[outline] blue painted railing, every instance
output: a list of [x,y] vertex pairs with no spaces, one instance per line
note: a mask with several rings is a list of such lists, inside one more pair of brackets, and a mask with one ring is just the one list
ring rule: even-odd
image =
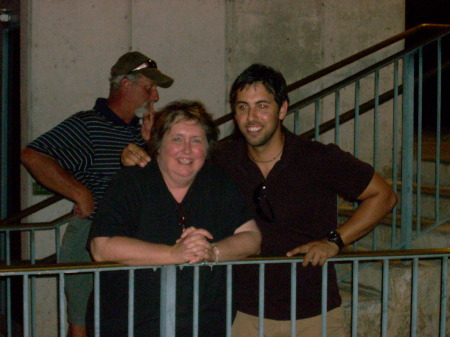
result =
[[[326,308],[327,298],[327,270],[330,262],[351,266],[353,286],[352,290],[351,313],[346,322],[353,337],[361,333],[361,323],[358,319],[359,311],[359,293],[360,263],[380,263],[382,271],[378,286],[381,298],[377,300],[380,304],[378,309],[369,314],[380,318],[371,322],[370,330],[373,335],[385,337],[392,334],[389,330],[389,324],[405,318],[402,314],[406,312],[410,322],[405,322],[399,331],[393,332],[397,337],[406,336],[420,336],[423,331],[419,329],[418,323],[428,325],[427,332],[431,332],[433,336],[447,337],[448,314],[447,310],[448,300],[448,259],[450,255],[450,249],[434,249],[432,250],[408,250],[341,254],[337,257],[330,259],[322,267],[322,336],[326,336],[327,314]],[[65,325],[64,275],[79,272],[94,274],[95,336],[101,336],[100,325],[100,312],[98,307],[100,290],[100,274],[106,271],[129,270],[129,281],[128,294],[131,300],[134,296],[134,271],[149,268],[161,268],[161,337],[175,336],[176,290],[176,268],[194,268],[194,284],[192,295],[194,299],[199,297],[199,268],[210,267],[200,265],[140,266],[134,267],[115,264],[96,264],[92,265],[74,264],[58,264],[53,266],[47,265],[5,266],[0,268],[0,278],[20,277],[23,285],[23,337],[36,336],[34,327],[30,324],[34,309],[30,299],[33,290],[31,284],[36,276],[57,279],[58,285],[56,304],[59,320],[58,336],[66,336]],[[260,266],[260,279],[264,280],[265,266],[272,264],[290,264],[293,277],[291,279],[291,289],[296,290],[296,268],[302,268],[299,264],[304,260],[300,258],[249,259],[217,265],[227,265],[227,336],[231,336],[231,312],[233,287],[232,278],[233,266],[243,264],[256,264]],[[409,273],[410,284],[402,285],[411,293],[401,304],[405,312],[399,312],[399,305],[392,300],[398,298],[397,294],[390,295],[394,290],[395,273],[390,272],[399,265]],[[419,278],[419,270],[422,264],[435,261],[434,268],[438,269],[440,277],[432,281],[437,287],[433,286],[434,292],[419,292],[419,287],[424,284],[430,284],[426,274]],[[130,313],[128,316],[129,336],[133,336],[133,303],[130,299],[128,307]],[[264,288],[260,287],[259,295],[261,318],[264,310]],[[296,311],[296,293],[292,290],[291,305],[293,318]],[[194,309],[192,324],[198,327],[198,304]],[[424,310],[438,313],[431,322],[429,316],[419,314]],[[295,318],[291,322],[292,336],[295,336]],[[260,336],[263,336],[264,326],[260,318]],[[193,337],[197,337],[197,329],[194,329]]]

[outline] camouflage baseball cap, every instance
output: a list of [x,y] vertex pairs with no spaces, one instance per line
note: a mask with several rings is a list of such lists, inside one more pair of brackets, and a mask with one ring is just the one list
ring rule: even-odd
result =
[[111,69],[111,77],[114,77],[122,75],[127,75],[131,73],[140,73],[152,80],[159,86],[164,88],[168,88],[172,85],[174,80],[170,77],[164,74],[157,69],[157,65],[155,61],[147,56],[137,51],[128,52],[120,57]]

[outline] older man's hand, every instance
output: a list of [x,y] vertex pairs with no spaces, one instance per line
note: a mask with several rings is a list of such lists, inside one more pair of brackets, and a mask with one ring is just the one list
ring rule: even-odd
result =
[[121,156],[121,162],[123,166],[135,166],[137,165],[141,167],[145,167],[151,160],[150,156],[141,148],[137,145],[133,143],[131,143],[125,148],[124,149]]
[[154,110],[153,103],[149,103],[149,112],[144,114],[142,118],[141,135],[142,139],[147,142],[150,140],[151,136],[151,130],[153,125],[154,119],[154,115],[155,111]]

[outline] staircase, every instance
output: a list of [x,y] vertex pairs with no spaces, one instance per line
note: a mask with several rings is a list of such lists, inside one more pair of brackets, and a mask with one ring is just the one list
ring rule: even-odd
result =
[[[368,263],[360,268],[358,284],[359,288],[358,295],[358,336],[365,337],[379,337],[381,332],[381,319],[382,277],[383,267],[382,262]],[[411,336],[410,328],[411,318],[412,262],[397,261],[389,265],[389,325],[389,336],[406,337]],[[418,264],[417,299],[417,336],[424,337],[434,337],[439,328],[439,317],[440,311],[439,298],[442,285],[429,280],[439,280],[442,265],[436,261],[423,261]],[[422,153],[422,182],[420,199],[421,213],[420,230],[425,230],[434,224],[436,196],[435,179],[435,151],[436,147],[435,134],[426,132],[423,136]],[[423,235],[419,235],[417,228],[417,207],[414,212],[413,235],[418,237],[413,241],[412,249],[450,248],[450,222],[446,222]],[[439,196],[439,213],[446,215],[450,214],[450,136],[446,134],[442,137],[440,173],[441,186]],[[346,321],[350,323],[352,315],[352,280],[350,276],[352,271],[352,265],[347,263],[337,265],[338,276],[341,280],[340,287]],[[392,230],[392,216],[388,216],[377,228],[377,248],[381,250],[391,249],[392,233],[399,237],[400,233],[399,226]],[[357,250],[370,250],[373,246],[373,235],[369,235],[358,241],[357,247],[350,247]],[[353,206],[342,202],[339,208],[340,222],[345,221],[353,212]],[[415,183],[413,201],[416,205],[419,198]],[[450,320],[450,303],[447,302],[447,322]],[[352,330],[349,323],[346,327],[349,336]],[[417,143],[414,151],[417,153]],[[450,327],[447,323],[447,332]],[[415,163],[417,166],[417,155]]]
[[[399,197],[399,202],[394,212],[384,219],[374,232],[361,240],[349,249],[358,251],[385,250],[403,248],[450,248],[450,134],[441,130],[438,123],[434,132],[423,131],[420,122],[414,126],[416,119],[405,116],[406,111],[421,112],[420,99],[414,98],[414,92],[421,94],[424,77],[436,81],[433,74],[421,74],[422,46],[403,59],[403,74],[401,86],[397,69],[396,56],[377,62],[368,69],[349,77],[309,98],[293,104],[293,110],[308,107],[315,112],[315,129],[304,131],[302,135],[319,140],[333,141],[358,156],[362,147],[373,155],[362,159],[368,161],[391,182]],[[439,336],[439,316],[443,308],[439,307],[440,293],[449,286],[439,284],[443,266],[435,261],[398,261],[389,263],[389,282],[385,295],[382,290],[382,278],[383,266],[381,262],[361,264],[357,266],[347,263],[338,264],[337,268],[347,325],[347,331],[355,336],[385,336],[389,330],[389,336]],[[368,144],[374,139],[382,144],[378,146],[357,145],[361,135],[357,125],[364,122],[360,115],[370,113],[370,118],[374,125],[373,133],[368,132]],[[394,84],[391,90],[383,92],[379,88],[387,83],[379,84],[383,68],[389,66],[387,61],[393,61],[393,75],[389,78]],[[374,80],[370,90],[374,90],[374,98],[363,103],[358,95],[362,91],[363,79]],[[340,223],[353,213],[353,205],[341,201],[339,208]],[[328,114],[335,117],[318,126],[317,121],[324,114],[324,110],[334,108],[334,113]],[[342,101],[355,100],[355,108],[341,113]],[[295,111],[294,130],[302,128],[295,123],[302,120],[301,111]],[[446,332],[450,331],[449,319],[450,305],[446,303],[447,321]],[[381,323],[383,318],[381,312],[386,314],[387,330],[382,331]],[[383,309],[381,299],[388,294],[389,306]],[[383,117],[384,109],[391,109],[391,120]],[[390,159],[383,158],[383,152],[390,149],[393,153]],[[395,112],[401,107],[403,111],[402,123]],[[438,137],[439,156],[436,156],[436,137]],[[400,92],[403,94],[401,103],[396,97]],[[404,76],[407,71],[414,73],[412,77]],[[357,296],[357,311],[352,300]],[[346,90],[356,91],[353,98]],[[349,120],[355,124],[345,128]],[[438,92],[438,98],[448,94]],[[441,48],[438,43],[437,55]],[[426,85],[436,85],[435,81]],[[385,106],[389,102],[393,108]],[[380,133],[380,123],[384,128]],[[386,137],[393,138],[391,143]],[[355,294],[355,284],[358,288]]]

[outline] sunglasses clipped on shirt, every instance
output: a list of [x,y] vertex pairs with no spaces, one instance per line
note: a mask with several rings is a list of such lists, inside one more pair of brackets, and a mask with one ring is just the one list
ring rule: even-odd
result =
[[268,198],[267,191],[267,187],[264,182],[256,187],[252,195],[252,199],[256,206],[256,211],[259,216],[263,219],[269,222],[273,222],[275,220],[275,216],[270,202]]

